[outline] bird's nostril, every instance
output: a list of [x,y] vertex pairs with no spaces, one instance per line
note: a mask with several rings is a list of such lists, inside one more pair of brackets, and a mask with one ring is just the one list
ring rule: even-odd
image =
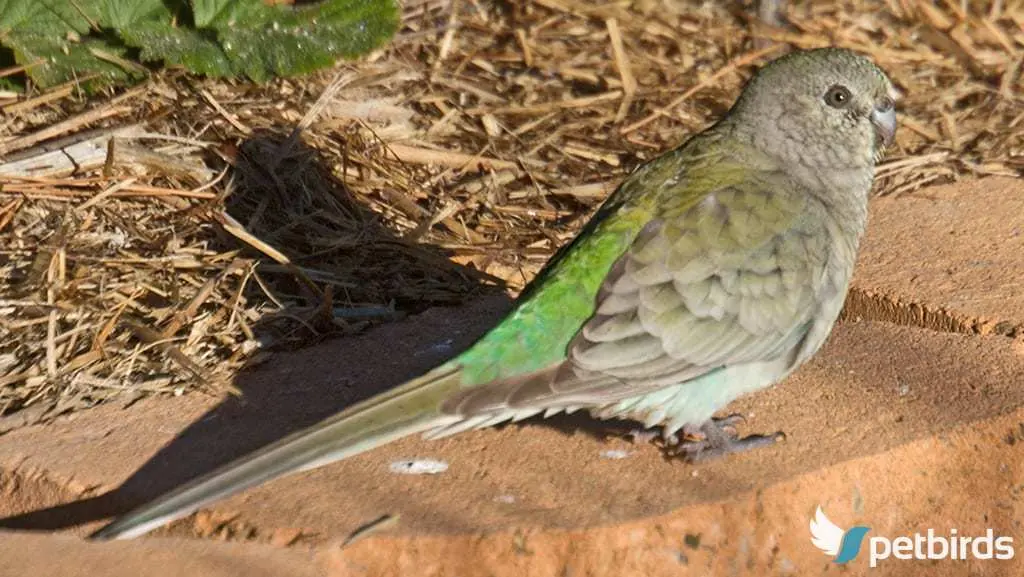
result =
[[877,110],[882,113],[886,113],[890,111],[894,108],[894,100],[889,97],[884,97],[876,106]]

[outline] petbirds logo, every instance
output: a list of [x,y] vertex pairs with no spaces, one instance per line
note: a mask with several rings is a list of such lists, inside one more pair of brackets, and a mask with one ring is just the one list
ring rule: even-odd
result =
[[[901,560],[944,560],[992,559],[1007,560],[1014,558],[1013,537],[995,535],[993,529],[987,529],[984,536],[971,536],[959,535],[956,528],[949,529],[949,536],[937,535],[930,527],[925,534],[915,533],[911,536],[902,536],[891,539],[881,536],[874,536],[869,539],[869,566],[875,568],[879,561],[894,557]],[[833,563],[844,564],[854,560],[860,552],[864,539],[870,528],[865,526],[855,526],[845,531],[826,517],[819,505],[809,525],[812,544],[826,554],[833,557]]]
[[859,553],[863,539],[869,530],[867,526],[855,526],[848,531],[844,531],[825,516],[820,506],[818,506],[814,517],[810,522],[811,541],[818,548],[826,554],[834,557],[833,563],[844,564],[854,559]]

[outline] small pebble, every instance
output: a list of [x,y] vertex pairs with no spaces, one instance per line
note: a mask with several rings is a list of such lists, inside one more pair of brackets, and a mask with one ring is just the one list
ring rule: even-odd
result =
[[610,450],[605,450],[600,453],[600,457],[608,459],[624,459],[628,457],[631,453],[630,451],[618,449],[614,449]]
[[404,460],[392,462],[389,466],[389,470],[393,473],[399,474],[414,475],[437,474],[445,472],[449,466],[446,462],[430,459],[415,459],[413,460]]

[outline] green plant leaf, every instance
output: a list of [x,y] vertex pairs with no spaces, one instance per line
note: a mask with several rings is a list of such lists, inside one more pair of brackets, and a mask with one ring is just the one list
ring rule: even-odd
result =
[[[118,58],[125,58],[125,49],[121,45],[112,44],[96,38],[88,38],[78,41],[71,41],[47,35],[25,34],[12,34],[5,39],[5,44],[13,50],[17,62],[27,64],[36,63],[27,69],[27,73],[32,80],[43,87],[55,85],[77,78],[92,77],[86,84],[90,88],[116,82],[120,82],[139,75],[137,71],[120,66],[111,60]],[[110,55],[113,59],[104,59],[103,55]]]
[[201,28],[209,27],[228,6],[234,2],[234,0],[191,0],[194,22],[196,27]]
[[133,26],[141,22],[163,21],[169,22],[171,18],[171,12],[162,0],[99,0],[92,3],[97,3],[100,20],[103,26],[120,30],[128,30]]
[[244,75],[256,81],[308,72],[332,64],[339,57],[353,57],[378,47],[396,31],[399,20],[395,0],[329,0],[298,6],[269,6],[261,0],[0,0],[0,45],[8,49],[18,63],[29,65],[26,75],[43,87],[86,76],[95,77],[103,83],[125,81],[145,75],[146,70],[134,64],[133,59],[183,66],[192,71],[212,76]]
[[265,6],[257,13],[252,4],[236,0],[234,4],[247,4],[249,11],[231,10],[232,20],[217,20],[218,35],[225,53],[238,73],[246,75],[256,81],[262,81],[271,76],[291,76],[331,65],[338,56],[350,57],[370,51],[392,36],[397,27],[397,8],[392,0],[331,0],[315,5],[297,8]]
[[98,2],[85,0],[73,3],[63,0],[0,0],[0,42],[12,51],[17,63],[28,65],[27,74],[34,81],[44,87],[81,77],[97,75],[88,85],[95,86],[124,80],[137,75],[137,71],[126,69],[113,61],[125,56],[125,49],[118,41],[98,35],[92,36],[94,23],[99,22]]
[[162,22],[145,22],[121,31],[122,37],[128,45],[140,47],[140,58],[146,61],[162,61],[169,65],[180,65],[194,72],[216,77],[231,76],[234,72],[232,65],[222,49],[213,31],[174,27]]
[[94,7],[85,1],[85,6],[76,6],[68,0],[0,0],[0,41],[4,40],[9,33],[33,33],[57,36],[72,32],[83,35],[90,31],[90,19],[95,19],[98,15]]

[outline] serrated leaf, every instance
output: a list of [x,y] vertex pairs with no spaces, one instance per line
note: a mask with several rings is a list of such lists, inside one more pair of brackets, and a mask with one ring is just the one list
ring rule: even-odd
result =
[[272,76],[292,75],[331,65],[338,56],[350,57],[372,50],[391,36],[397,28],[398,16],[394,0],[327,0],[317,4],[298,7],[266,5],[262,0],[0,0],[0,44],[11,50],[18,63],[35,64],[25,73],[43,87],[88,75],[98,75],[106,81],[122,81],[146,73],[144,68],[135,66],[130,57],[184,66],[190,70],[213,76],[243,75],[260,82]]
[[156,22],[146,22],[121,31],[122,37],[130,46],[140,47],[140,57],[146,61],[163,61],[171,65],[181,65],[192,71],[216,77],[230,76],[233,72],[232,65],[216,40],[214,32],[205,30],[198,31],[190,28],[172,27],[168,23]]
[[139,23],[143,22],[162,21],[169,22],[171,18],[171,12],[162,0],[91,0],[94,4],[96,2],[101,26],[122,30],[126,30]]
[[16,62],[23,64],[35,64],[27,69],[26,74],[39,85],[44,87],[87,76],[98,75],[92,86],[127,79],[132,72],[96,55],[110,55],[115,59],[123,55],[124,47],[103,38],[88,38],[92,25],[99,17],[96,0],[80,0],[73,3],[66,0],[0,0],[0,41],[13,52]]
[[4,43],[14,51],[16,60],[21,63],[39,63],[27,69],[27,73],[32,80],[43,87],[55,85],[76,78],[81,78],[96,74],[97,78],[92,84],[105,84],[124,80],[138,75],[96,55],[108,54],[123,58],[125,51],[123,46],[110,43],[98,38],[90,38],[80,41],[70,41],[63,38],[33,34],[12,33],[4,39]]
[[[217,31],[224,51],[236,71],[260,82],[273,75],[288,76],[312,71],[330,65],[340,56],[350,57],[373,49],[391,36],[397,27],[397,8],[392,0],[330,0],[317,5],[299,8],[263,6],[267,16],[248,15],[228,26],[218,20]],[[262,20],[267,22],[262,25],[255,25]]]
[[209,27],[226,12],[230,12],[229,6],[237,2],[235,0],[191,0],[193,11],[193,17],[196,27],[201,28]]
[[43,8],[42,4],[31,0],[0,0],[0,36],[2,36],[23,22],[30,20],[33,15]]
[[91,14],[87,8],[79,10],[67,0],[0,0],[0,42],[12,32],[40,34],[54,36],[65,35],[70,32],[86,35],[90,29],[90,20],[85,16],[95,17],[95,11]]
[[318,36],[324,38],[332,52],[347,57],[352,57],[372,50],[391,37],[398,28],[398,6],[391,0],[366,1],[362,0],[335,0],[322,4],[319,15],[313,15],[311,24]]

